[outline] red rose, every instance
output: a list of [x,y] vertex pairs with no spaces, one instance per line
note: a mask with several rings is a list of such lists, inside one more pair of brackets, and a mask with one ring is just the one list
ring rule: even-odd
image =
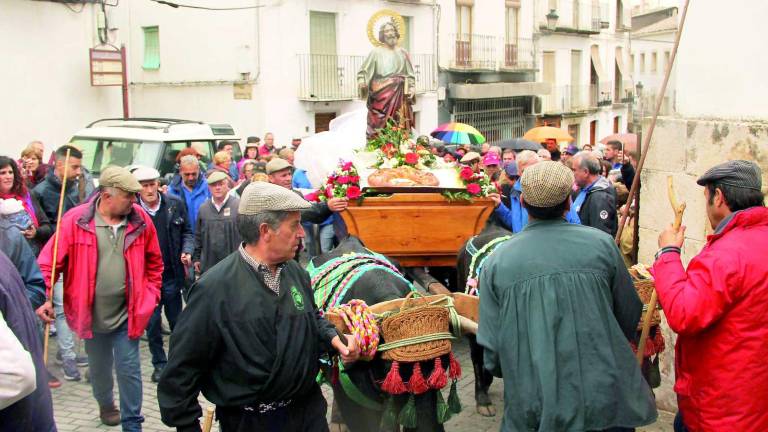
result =
[[350,176],[349,179],[350,183],[357,184],[359,184],[360,178],[361,177],[354,175],[356,176]]
[[476,183],[472,183],[467,185],[466,189],[468,193],[472,195],[476,195],[480,194],[481,190],[480,186]]
[[474,174],[473,170],[469,166],[465,166],[461,169],[460,173],[460,177],[464,180],[468,180],[472,178]]
[[340,176],[336,179],[339,184],[346,184],[350,182],[349,176],[343,175],[344,176]]
[[325,191],[325,196],[328,198],[333,198],[334,189],[331,185],[327,185]]
[[352,162],[345,162],[344,164],[343,162],[342,168],[345,172],[346,171],[350,170],[353,166]]
[[405,162],[410,165],[414,165],[418,163],[419,159],[418,155],[416,153],[410,152],[405,155]]
[[312,202],[319,202],[319,195],[318,191],[314,191],[305,195],[305,199]]
[[347,198],[350,199],[356,199],[360,197],[361,195],[361,191],[359,187],[355,186],[349,186],[347,190]]

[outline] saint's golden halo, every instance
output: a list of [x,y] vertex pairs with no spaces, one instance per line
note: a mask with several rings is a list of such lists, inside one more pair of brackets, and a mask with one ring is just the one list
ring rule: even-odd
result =
[[400,47],[405,37],[407,31],[403,17],[396,11],[389,9],[382,9],[372,15],[367,24],[367,34],[370,42],[375,46],[382,46],[385,44],[378,40],[378,32],[381,26],[386,23],[393,23],[400,35],[397,44]]

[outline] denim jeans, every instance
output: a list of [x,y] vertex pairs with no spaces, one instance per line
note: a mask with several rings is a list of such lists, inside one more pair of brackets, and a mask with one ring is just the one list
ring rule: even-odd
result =
[[315,224],[304,223],[306,224],[302,224],[305,233],[304,244],[304,249],[307,255],[310,259],[318,254],[317,250],[317,246],[315,236]]
[[333,224],[326,224],[328,225],[319,226],[319,236],[321,251],[321,253],[325,253],[330,251],[334,248],[334,243],[335,233]]
[[167,357],[163,347],[163,342],[161,328],[162,319],[161,312],[163,308],[171,330],[173,331],[182,308],[181,286],[173,280],[168,281],[164,281],[161,288],[161,297],[160,302],[156,308],[148,324],[147,331],[148,346],[152,356],[152,363],[155,368],[163,368],[167,362]]
[[680,411],[678,411],[675,417],[673,425],[674,431],[675,432],[688,432],[688,430],[683,422],[683,417]]
[[92,339],[85,340],[85,347],[88,355],[92,390],[94,397],[100,406],[111,406],[114,402],[113,386],[113,367],[116,374],[120,397],[120,405],[122,430],[126,432],[142,431],[141,424],[144,420],[141,414],[142,397],[142,388],[139,349],[139,339],[129,339],[127,333],[127,322],[118,329],[109,333],[94,333]]
[[63,279],[59,277],[53,288],[53,303],[55,316],[56,338],[59,349],[63,360],[74,360],[76,356],[74,349],[74,336],[66,321],[63,304]]

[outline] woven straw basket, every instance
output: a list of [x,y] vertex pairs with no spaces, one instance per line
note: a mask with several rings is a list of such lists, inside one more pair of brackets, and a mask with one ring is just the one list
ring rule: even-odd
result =
[[[449,332],[449,311],[443,306],[429,305],[426,299],[414,298],[411,292],[404,302],[399,312],[384,319],[381,328],[382,335],[385,342],[390,343],[409,338],[439,333]],[[382,353],[382,359],[404,362],[416,362],[428,360],[447,354],[451,351],[451,342],[448,338],[440,340],[430,341],[391,349]]]
[[[630,273],[632,277],[634,285],[640,299],[644,305],[644,309],[637,327],[638,331],[642,329],[642,322],[645,316],[648,304],[650,301],[652,293],[655,288],[654,280],[642,279],[634,269],[630,269]],[[657,307],[652,316],[651,322],[651,326],[659,325],[661,322],[661,314]]]

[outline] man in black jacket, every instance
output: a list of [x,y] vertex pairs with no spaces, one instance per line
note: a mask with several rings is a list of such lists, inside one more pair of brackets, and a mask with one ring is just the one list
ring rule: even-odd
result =
[[148,343],[154,368],[151,378],[152,382],[157,382],[167,361],[161,333],[161,312],[163,308],[171,330],[175,328],[178,317],[182,309],[181,291],[185,278],[185,266],[190,265],[194,244],[194,237],[189,223],[187,210],[184,202],[179,198],[160,193],[158,189],[160,174],[155,168],[139,167],[132,172],[141,185],[143,190],[139,194],[139,204],[150,216],[156,229],[164,266],[160,302],[157,306],[147,328]]
[[581,151],[572,158],[572,168],[576,183],[580,190],[572,204],[578,213],[582,225],[590,226],[601,230],[613,236],[617,233],[616,191],[612,184],[605,178],[600,175],[601,166],[599,160],[590,152]]
[[326,413],[327,405],[315,380],[319,367],[319,357],[322,352],[337,351],[346,364],[355,361],[359,353],[354,338],[339,335],[333,326],[321,316],[314,302],[308,274],[293,258],[304,235],[299,212],[310,207],[309,203],[286,188],[263,182],[255,182],[246,188],[239,204],[237,220],[238,228],[244,241],[237,250],[204,273],[190,290],[189,301],[171,337],[169,360],[158,386],[158,400],[163,422],[183,432],[200,430],[199,419],[201,411],[197,398],[200,392],[217,407],[217,417],[222,432],[270,431],[327,431]]

